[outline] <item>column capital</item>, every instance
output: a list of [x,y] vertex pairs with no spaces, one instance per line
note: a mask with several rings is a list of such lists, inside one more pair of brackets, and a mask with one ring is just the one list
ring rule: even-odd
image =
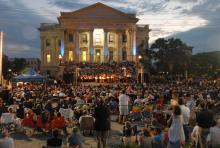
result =
[[136,32],[136,28],[129,28],[128,31],[130,33]]

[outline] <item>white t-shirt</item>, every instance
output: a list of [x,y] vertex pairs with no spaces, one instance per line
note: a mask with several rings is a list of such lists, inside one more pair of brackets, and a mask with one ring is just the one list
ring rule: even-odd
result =
[[189,124],[190,113],[190,109],[184,105],[180,105],[180,107],[183,119],[183,124],[185,125]]
[[130,100],[129,98],[130,97],[124,94],[121,94],[119,97],[119,106],[120,106],[124,105],[122,106],[128,105]]

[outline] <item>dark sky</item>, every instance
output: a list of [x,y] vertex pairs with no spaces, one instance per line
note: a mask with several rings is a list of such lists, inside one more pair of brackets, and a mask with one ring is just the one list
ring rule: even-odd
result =
[[155,39],[162,37],[176,37],[180,38],[189,45],[194,46],[194,53],[220,50],[220,0],[110,0],[103,0],[99,1],[91,0],[0,0],[0,31],[4,31],[5,35],[4,46],[4,52],[10,57],[40,57],[40,44],[38,28],[42,22],[57,22],[56,18],[59,16],[60,11],[73,11],[97,2],[101,2],[115,8],[128,13],[136,13],[140,20],[137,24],[149,24],[152,31],[150,34],[150,40],[151,44]]

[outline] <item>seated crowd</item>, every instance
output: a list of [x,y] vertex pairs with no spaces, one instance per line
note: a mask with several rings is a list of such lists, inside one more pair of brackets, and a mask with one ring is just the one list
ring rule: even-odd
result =
[[[78,146],[83,148],[83,137],[79,134],[77,126],[83,129],[82,125],[85,122],[83,118],[90,117],[94,123],[94,108],[99,106],[100,99],[106,105],[112,114],[120,115],[118,121],[124,125],[122,129],[123,135],[121,139],[123,145],[136,145],[140,147],[159,148],[167,147],[170,148],[179,148],[183,145],[190,145],[193,147],[206,147],[211,146],[216,148],[220,146],[220,141],[216,139],[220,136],[220,120],[217,114],[220,95],[220,88],[213,83],[196,84],[198,83],[178,83],[174,82],[168,84],[130,85],[126,84],[104,85],[95,86],[85,85],[76,86],[63,84],[52,84],[46,87],[41,84],[36,85],[28,84],[22,86],[18,86],[12,89],[8,98],[0,99],[0,108],[1,124],[13,122],[16,130],[20,130],[25,127],[38,131],[52,133],[54,137],[47,141],[47,146],[61,146],[63,142],[59,137],[60,132],[64,135],[69,135],[67,141],[70,147]],[[121,104],[120,98],[123,94],[128,100],[128,104]],[[1,128],[6,138],[8,129]],[[6,122],[6,116],[13,117],[9,122]],[[5,143],[0,140],[0,146]],[[93,130],[91,125],[90,133]],[[120,117],[124,116],[122,121]],[[128,106],[128,110],[124,109]],[[68,131],[72,128],[72,132]],[[89,131],[89,128],[84,129]]]

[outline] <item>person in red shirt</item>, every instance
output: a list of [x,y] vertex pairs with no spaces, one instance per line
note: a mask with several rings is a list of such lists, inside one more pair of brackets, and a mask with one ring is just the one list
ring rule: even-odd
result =
[[48,113],[47,112],[43,112],[38,118],[37,123],[37,127],[43,130],[49,131],[50,127],[50,118]]
[[52,120],[51,124],[51,128],[53,129],[57,128],[60,129],[64,129],[65,127],[65,121],[64,117],[61,116],[61,113],[57,113],[57,116]]
[[21,121],[21,125],[23,126],[32,127],[30,128],[35,128],[36,126],[34,118],[35,115],[33,111],[31,110],[29,110],[25,118]]

